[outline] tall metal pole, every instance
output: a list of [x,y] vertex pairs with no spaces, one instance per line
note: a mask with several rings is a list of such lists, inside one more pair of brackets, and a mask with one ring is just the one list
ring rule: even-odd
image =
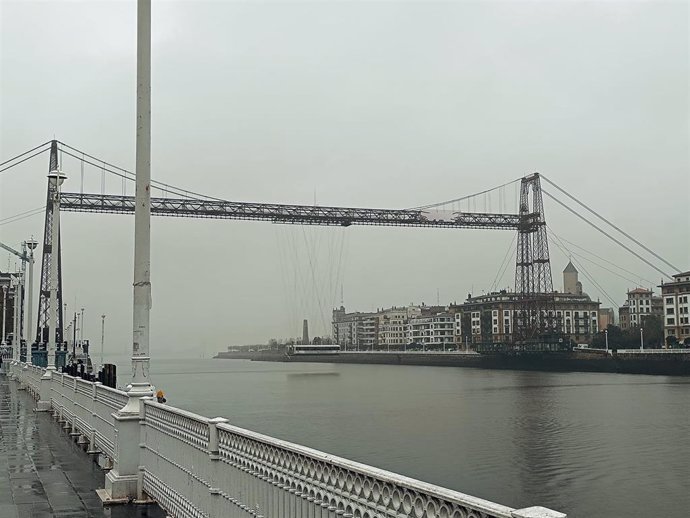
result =
[[2,325],[2,329],[1,344],[6,346],[6,338],[5,340],[6,332],[6,312],[7,290],[7,286],[3,285],[2,287],[3,295],[3,304]]
[[644,350],[643,330],[643,329],[642,325],[640,328],[640,345],[641,343],[640,349],[643,350]]
[[609,346],[608,341],[608,329],[606,329],[605,332],[605,348],[608,353]]
[[28,282],[27,313],[27,320],[25,336],[26,336],[26,363],[30,365],[32,364],[32,346],[34,338],[33,335],[33,292],[34,252],[33,252],[38,243],[32,238],[27,243],[29,250],[29,277]]
[[104,362],[104,324],[106,316],[105,314],[100,315],[102,319],[101,340],[100,362],[101,367],[103,366]]
[[84,340],[84,308],[81,308],[81,317],[79,330],[80,330],[79,334],[80,338],[80,343],[83,348]]
[[132,380],[129,390],[129,402],[121,412],[137,413],[139,409],[138,401],[133,399],[154,394],[149,377],[149,350],[151,294],[150,269],[150,217],[151,213],[150,170],[151,104],[151,0],[139,0],[137,20],[137,114],[136,159],[135,229],[133,308]]
[[19,275],[17,274],[13,281],[14,290],[13,295],[13,334],[12,345],[13,351],[12,358],[15,359],[17,358],[18,345],[19,341],[19,307],[20,309],[19,294],[20,291],[19,286]]

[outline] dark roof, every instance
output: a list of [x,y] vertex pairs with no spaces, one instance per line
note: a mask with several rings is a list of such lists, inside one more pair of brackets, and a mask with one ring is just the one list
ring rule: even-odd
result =
[[673,275],[674,278],[685,276],[690,276],[690,271],[685,271],[687,272],[684,272],[676,274]]
[[563,273],[578,273],[578,271],[574,266],[570,260],[567,265],[563,271]]

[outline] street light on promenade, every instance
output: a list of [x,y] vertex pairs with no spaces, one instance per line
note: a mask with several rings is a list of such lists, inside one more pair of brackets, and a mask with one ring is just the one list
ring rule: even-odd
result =
[[27,316],[25,336],[26,342],[26,363],[31,366],[32,362],[32,356],[33,332],[33,282],[34,260],[34,249],[37,247],[38,243],[33,237],[27,242],[27,247],[29,250],[29,272],[28,281]]
[[643,329],[642,325],[641,327],[640,325],[640,349],[643,350],[644,350],[643,330]]
[[3,296],[3,303],[2,326],[2,333],[1,340],[0,344],[4,346],[6,343],[5,335],[6,333],[6,310],[7,290],[7,286],[3,284],[2,288]]
[[104,325],[106,316],[107,315],[103,314],[101,316],[102,320],[101,333],[101,345],[100,358],[100,362],[101,368],[102,368],[104,361]]
[[608,329],[605,329],[605,349],[608,353],[609,346],[608,348]]

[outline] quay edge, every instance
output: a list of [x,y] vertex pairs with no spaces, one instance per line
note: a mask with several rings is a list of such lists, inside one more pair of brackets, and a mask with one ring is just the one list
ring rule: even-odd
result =
[[461,367],[507,370],[527,370],[553,372],[590,372],[684,376],[690,376],[690,352],[682,352],[666,354],[638,352],[634,353],[622,352],[611,354],[603,354],[597,351],[584,351],[537,353],[505,353],[483,354],[474,353],[410,352],[342,352],[336,355],[313,355],[296,357],[273,351],[260,351],[258,352],[221,352],[213,358],[220,359],[245,359],[256,361],[330,363],[403,365]]

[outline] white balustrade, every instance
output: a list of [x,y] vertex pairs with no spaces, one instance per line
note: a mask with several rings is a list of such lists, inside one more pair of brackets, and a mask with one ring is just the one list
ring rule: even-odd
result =
[[[567,518],[564,514],[540,507],[534,507],[518,510],[268,436],[230,425],[222,418],[212,419],[156,402],[151,398],[142,398],[139,417],[140,434],[139,493],[151,496],[174,518],[337,518],[441,518]],[[116,438],[115,421],[112,414],[124,406],[128,399],[125,392],[60,373],[53,373],[50,383],[51,406],[55,416],[83,443],[89,442],[89,452],[101,452],[114,461]],[[18,370],[20,380],[38,398],[43,368],[28,366]]]

